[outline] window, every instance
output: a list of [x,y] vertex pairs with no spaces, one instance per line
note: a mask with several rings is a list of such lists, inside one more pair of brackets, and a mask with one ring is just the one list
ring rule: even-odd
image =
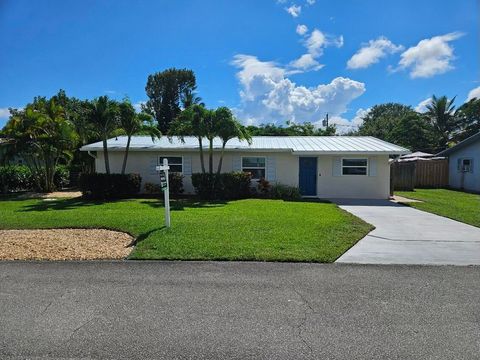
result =
[[463,158],[458,160],[458,172],[472,172],[472,159],[468,158]]
[[360,159],[349,158],[351,159],[342,159],[342,175],[367,175],[368,164],[368,160],[363,158],[364,159],[358,158]]
[[159,159],[159,165],[163,165],[163,159],[167,159],[168,160],[168,164],[170,167],[170,171],[173,172],[182,173],[183,171],[183,157],[179,156],[160,156]]
[[260,179],[265,178],[266,170],[266,162],[265,157],[243,157],[242,160],[242,171],[244,172],[248,172],[252,174],[252,179]]

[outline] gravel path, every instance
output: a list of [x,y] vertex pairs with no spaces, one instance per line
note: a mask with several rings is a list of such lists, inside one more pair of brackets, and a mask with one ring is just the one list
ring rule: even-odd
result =
[[131,251],[133,247],[129,247],[134,238],[126,233],[101,229],[43,229],[41,230],[0,230],[0,260],[81,260],[104,259],[124,259]]

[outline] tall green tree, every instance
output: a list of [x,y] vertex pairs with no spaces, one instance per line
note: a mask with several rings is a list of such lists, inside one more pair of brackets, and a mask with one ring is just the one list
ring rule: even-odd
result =
[[131,140],[132,136],[137,134],[150,135],[153,140],[160,137],[161,133],[155,125],[154,125],[152,117],[148,114],[144,113],[137,113],[131,103],[128,99],[124,99],[119,105],[120,123],[121,128],[127,137],[127,142],[122,167],[121,174],[125,174]]
[[192,70],[171,68],[164,71],[153,74],[148,76],[147,82],[145,90],[149,99],[146,103],[144,108],[149,114],[153,115],[158,123],[159,130],[163,133],[168,133],[171,122],[181,113],[181,101],[186,101],[184,108],[189,106],[195,104],[195,96],[193,95],[196,88],[196,79]]
[[335,135],[336,131],[336,127],[333,124],[325,128],[319,128],[315,127],[312,123],[308,122],[297,124],[286,121],[286,127],[281,125],[269,124],[263,124],[259,126],[250,125],[246,128],[252,136],[328,136]]
[[435,146],[433,136],[433,131],[432,127],[426,119],[419,114],[413,113],[403,117],[397,122],[390,135],[390,140],[394,143],[405,147],[414,151],[430,152],[435,151]]
[[78,140],[78,136],[72,123],[66,118],[64,109],[56,103],[54,99],[47,99],[43,97],[36,97],[32,104],[28,104],[24,110],[14,111],[12,116],[7,123],[3,131],[5,135],[15,143],[16,149],[22,156],[31,170],[38,188],[45,192],[50,192],[54,190],[54,179],[56,171],[56,167],[60,160],[68,161],[72,155],[72,151],[76,146]]
[[231,110],[226,107],[221,107],[216,109],[214,114],[215,128],[215,135],[219,137],[222,142],[222,146],[220,158],[218,164],[217,170],[217,174],[220,174],[223,162],[224,153],[227,142],[232,139],[236,138],[240,140],[247,140],[250,144],[251,140],[251,137],[249,133],[235,118]]
[[105,170],[107,174],[110,174],[110,167],[108,151],[107,140],[111,133],[119,127],[119,116],[118,103],[115,101],[110,99],[106,96],[100,96],[92,101],[89,106],[88,118],[90,122],[100,138],[102,139],[105,165]]
[[393,141],[392,132],[402,118],[416,114],[416,112],[409,106],[397,103],[387,103],[373,106],[367,114],[363,117],[363,121],[358,130],[357,134],[363,136],[371,136],[379,138],[386,141]]
[[480,98],[475,98],[465,103],[456,110],[455,117],[457,118],[457,122],[460,128],[457,134],[454,135],[454,140],[457,142],[461,141],[479,132],[480,132]]
[[455,97],[450,100],[445,96],[439,97],[433,95],[430,104],[426,105],[427,111],[425,115],[433,127],[439,149],[440,150],[447,148],[449,143],[452,140],[454,132],[458,129],[458,123],[455,114],[455,104],[454,106]]

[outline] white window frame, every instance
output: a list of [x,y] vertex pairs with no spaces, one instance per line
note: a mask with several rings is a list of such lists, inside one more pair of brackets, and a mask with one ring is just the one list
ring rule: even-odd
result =
[[[241,171],[244,172],[244,169],[264,169],[265,171],[265,180],[267,176],[267,157],[265,156],[256,156],[252,155],[254,156],[241,156]],[[265,164],[265,166],[263,167],[251,167],[253,166],[245,167],[243,165],[243,159],[245,158],[264,158]],[[251,180],[261,180],[258,178],[253,178],[252,176]]]
[[[369,158],[367,157],[342,157],[341,160],[341,176],[353,176],[357,177],[362,176],[368,176],[369,174]],[[364,167],[366,168],[366,172],[365,175],[361,174],[344,174],[343,169],[346,168],[359,168],[359,167],[363,168]],[[343,163],[344,160],[366,160],[366,166],[344,166]]]
[[172,165],[177,165],[175,166],[181,165],[182,169],[182,171],[178,174],[182,174],[183,176],[184,164],[184,157],[181,155],[171,155],[161,154],[163,155],[158,155],[157,160],[157,164],[159,165],[163,165],[163,163],[160,163],[160,159],[163,157],[177,157],[181,158],[181,164],[170,164],[169,162],[169,166]]

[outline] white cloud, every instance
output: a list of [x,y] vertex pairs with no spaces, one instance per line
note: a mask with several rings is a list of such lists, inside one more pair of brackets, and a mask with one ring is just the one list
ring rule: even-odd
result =
[[274,123],[282,124],[288,120],[301,123],[306,121],[315,122],[321,120],[326,112],[334,116],[339,116],[345,112],[349,103],[365,92],[365,84],[347,78],[337,77],[327,84],[322,84],[312,87],[298,85],[286,77],[289,73],[277,63],[261,61],[256,56],[246,55],[236,55],[231,63],[239,69],[237,76],[241,86],[241,106],[236,109],[237,116],[247,124]]
[[336,116],[330,117],[329,122],[330,125],[336,125],[337,133],[340,134],[344,134],[349,132],[358,130],[359,126],[363,123],[363,119],[367,114],[370,110],[370,108],[367,109],[359,108],[356,113],[353,119],[349,120],[340,116]]
[[428,98],[422,101],[415,107],[415,111],[419,112],[420,113],[424,113],[428,110],[427,107],[431,102],[431,97]]
[[314,5],[316,1],[317,0],[307,0],[307,4],[310,5]]
[[305,35],[308,31],[308,27],[305,25],[300,24],[298,25],[297,25],[296,29],[296,33],[302,36]]
[[311,33],[309,37],[305,40],[304,44],[308,51],[308,53],[315,57],[321,56],[323,53],[323,49],[328,46],[332,46],[341,47],[343,46],[343,36],[336,37],[331,35],[327,35],[315,28]]
[[287,75],[292,74],[300,72],[311,71],[316,71],[321,69],[324,65],[319,63],[317,60],[315,60],[311,54],[304,54],[297,59],[291,62],[290,61],[289,67],[293,69],[286,72]]
[[469,93],[466,101],[469,101],[475,98],[478,99],[480,99],[480,85],[479,87],[472,89]]
[[294,4],[289,7],[284,9],[291,15],[291,16],[295,18],[299,16],[301,12],[301,6],[299,6]]
[[134,102],[133,106],[136,111],[137,112],[141,112],[142,110],[142,105],[145,105],[146,103],[146,101],[139,101],[135,103]]
[[10,114],[9,109],[7,108],[0,108],[0,118],[9,118]]
[[416,46],[411,47],[401,54],[401,58],[398,69],[410,69],[410,78],[427,78],[435,75],[444,73],[454,68],[451,63],[454,58],[453,47],[448,43],[462,37],[465,34],[458,32],[453,32],[440,36],[436,36],[429,39],[422,39]]
[[391,54],[403,50],[403,46],[393,44],[390,40],[385,37],[379,37],[378,39],[369,41],[368,44],[364,44],[347,62],[347,68],[351,69],[355,69],[366,68],[371,65],[378,62],[382,58],[386,56],[387,54]]

